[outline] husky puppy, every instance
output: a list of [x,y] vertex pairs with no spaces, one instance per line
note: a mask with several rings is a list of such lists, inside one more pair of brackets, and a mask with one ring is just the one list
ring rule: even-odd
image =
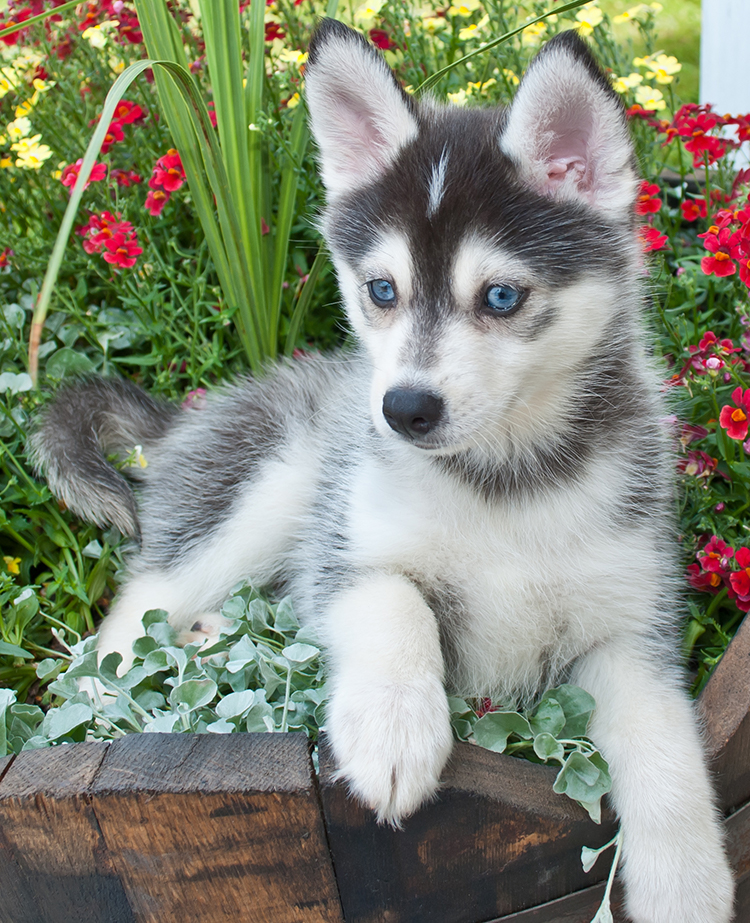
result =
[[[163,607],[186,637],[216,634],[222,621],[218,611],[231,586],[244,577],[291,592],[300,618],[316,627],[326,646],[332,692],[326,723],[342,778],[379,819],[398,825],[436,792],[452,743],[446,688],[460,695],[509,697],[522,704],[563,679],[582,686],[597,699],[590,734],[612,767],[612,801],[622,823],[627,910],[635,923],[725,923],[731,918],[733,887],[697,724],[677,663],[672,464],[662,427],[657,378],[642,341],[643,266],[633,224],[638,175],[623,108],[583,42],[571,31],[550,41],[529,67],[510,109],[470,110],[417,101],[402,91],[380,54],[360,36],[336,21],[324,21],[312,39],[306,75],[307,95],[328,201],[323,221],[349,318],[362,347],[359,352],[298,361],[214,395],[205,410],[181,411],[160,405],[126,381],[93,380],[62,391],[31,440],[32,457],[56,494],[78,514],[141,539],[126,581],[101,631],[101,654],[116,650],[129,662],[144,610]],[[130,451],[141,444],[149,466],[137,472],[139,499],[102,453]]]

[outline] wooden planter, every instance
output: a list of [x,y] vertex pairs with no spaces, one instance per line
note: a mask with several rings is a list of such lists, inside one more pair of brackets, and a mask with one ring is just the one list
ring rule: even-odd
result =
[[[611,814],[597,827],[577,805],[552,792],[554,770],[459,743],[444,775],[440,798],[408,821],[403,832],[381,827],[334,782],[330,752],[321,745],[319,779],[314,773],[307,739],[299,734],[167,735],[140,734],[108,743],[86,743],[30,752],[0,760],[0,922],[7,923],[321,923],[589,923],[599,903],[611,856],[607,853],[588,875],[581,870],[580,847],[598,847],[612,837],[615,827]],[[750,620],[746,620],[701,697],[720,797],[727,814],[727,842],[738,880],[738,923],[750,920]]]

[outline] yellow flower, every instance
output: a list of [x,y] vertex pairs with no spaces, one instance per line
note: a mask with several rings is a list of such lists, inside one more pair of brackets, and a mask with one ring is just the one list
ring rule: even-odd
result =
[[662,84],[668,84],[672,82],[675,74],[679,73],[682,68],[681,63],[674,57],[662,53],[647,57],[634,59],[634,65],[648,69],[645,76],[649,79],[656,79],[656,82]]
[[454,93],[447,93],[448,100],[455,105],[462,106],[466,104],[468,96],[467,91],[463,89],[461,89]]
[[480,34],[489,21],[489,17],[486,14],[477,24],[470,24],[460,30],[459,31],[459,39],[462,41],[473,38],[479,37]]
[[367,30],[373,26],[384,3],[384,0],[369,0],[356,9],[354,13],[354,21]]
[[287,101],[287,108],[295,108],[299,105],[300,101],[300,96],[299,92],[295,92]]
[[419,13],[421,19],[422,27],[431,35],[438,31],[447,28],[448,24],[446,17],[437,15],[435,11],[424,6]]
[[666,104],[662,92],[658,89],[645,85],[635,88],[635,96],[636,102],[646,109],[659,111],[666,108]]
[[31,121],[26,117],[19,117],[7,125],[7,131],[10,138],[11,142],[16,142],[23,138],[28,137],[31,131]]
[[464,1],[457,5],[451,5],[448,10],[448,14],[452,16],[460,16],[464,18],[468,18],[475,12],[480,9],[481,4],[480,4],[479,0],[462,0]]
[[291,64],[297,67],[304,65],[307,61],[308,56],[307,53],[303,53],[298,50],[289,48],[285,48],[279,53],[278,60],[279,62],[285,64]]
[[491,78],[483,82],[470,82],[467,86],[467,95],[470,96],[481,95],[490,87],[496,84],[497,82],[495,78]]
[[616,77],[613,81],[613,88],[619,93],[624,93],[628,90],[633,89],[643,82],[643,75],[636,73],[632,73],[626,77]]
[[663,8],[660,3],[654,3],[650,4],[640,4],[630,9],[623,13],[616,16],[612,20],[614,24],[619,24],[635,20],[642,20],[650,15],[659,13]]
[[38,170],[43,164],[52,154],[51,149],[46,145],[40,144],[41,134],[38,134],[30,138],[23,138],[17,142],[11,145],[11,150],[16,153],[16,157],[15,166],[25,169],[29,169]]
[[11,157],[5,155],[0,158],[0,168],[6,169],[12,167],[13,161]]
[[10,574],[17,575],[21,572],[19,566],[21,562],[21,558],[15,558],[8,556],[4,556],[3,559],[6,566],[7,570]]
[[509,83],[514,86],[518,85],[520,81],[517,75],[512,70],[507,68],[503,68],[503,74],[508,82]]
[[525,27],[522,33],[522,45],[527,47],[530,46],[535,46],[541,42],[542,38],[546,33],[547,29],[545,22],[538,22]]
[[109,33],[113,31],[120,23],[115,20],[108,20],[86,29],[82,34],[82,38],[89,42],[92,47],[99,49],[104,48],[108,41]]
[[601,23],[603,19],[603,15],[600,9],[593,3],[588,3],[576,12],[575,16],[579,24],[575,27],[581,36],[586,36],[592,34],[594,28]]

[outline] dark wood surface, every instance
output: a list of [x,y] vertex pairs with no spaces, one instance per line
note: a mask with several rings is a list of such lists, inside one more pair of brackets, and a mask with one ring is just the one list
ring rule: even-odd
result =
[[606,876],[607,866],[602,862],[587,876],[580,867],[581,846],[599,847],[615,834],[611,817],[601,827],[592,823],[581,807],[553,793],[554,770],[494,753],[468,744],[458,744],[443,777],[439,799],[406,821],[400,832],[376,823],[371,813],[346,796],[344,786],[332,780],[333,765],[329,748],[322,743],[320,761],[320,787],[333,859],[347,923],[471,923],[494,918],[580,890]]
[[308,741],[303,735],[233,734],[218,739],[212,735],[142,735],[132,735],[112,744],[91,790],[92,803],[114,864],[139,923],[252,921],[256,923],[340,923],[342,916],[313,777]]
[[725,810],[732,809],[750,800],[750,619],[746,617],[699,698],[699,706],[705,718],[707,746],[713,758],[712,766],[721,803]]
[[86,794],[107,750],[107,744],[87,743],[26,752],[14,760],[0,783],[0,921],[18,923],[133,923],[133,916],[120,881],[113,868],[97,821]]

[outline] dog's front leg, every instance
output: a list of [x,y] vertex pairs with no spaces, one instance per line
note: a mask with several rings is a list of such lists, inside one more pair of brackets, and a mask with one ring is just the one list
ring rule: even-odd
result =
[[449,710],[443,683],[443,664],[436,618],[415,586],[404,576],[378,573],[361,580],[337,596],[327,613],[325,632],[330,663],[331,693],[326,724],[341,778],[347,781],[350,791],[376,812],[378,819],[396,826],[435,792],[452,744]]
[[621,821],[627,910],[634,923],[727,923],[732,917],[733,884],[722,841],[722,831],[692,704],[680,687],[676,672],[651,658],[646,641],[634,639],[629,642],[612,642],[591,652],[579,663],[571,679],[595,696],[596,707],[588,733],[609,762],[613,783],[611,798]]

